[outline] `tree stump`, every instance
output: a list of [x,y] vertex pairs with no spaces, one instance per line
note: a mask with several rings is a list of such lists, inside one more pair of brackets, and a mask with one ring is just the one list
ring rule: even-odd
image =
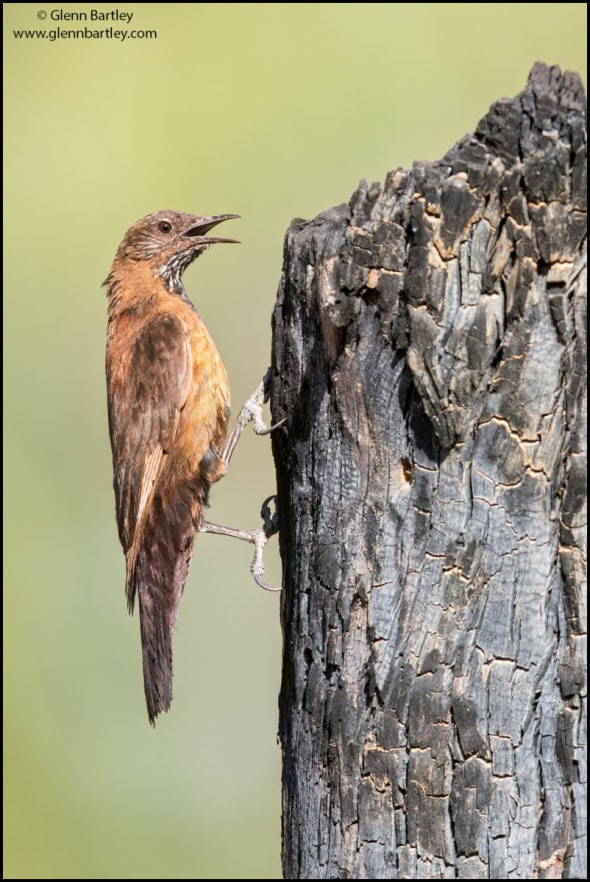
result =
[[283,865],[285,878],[507,878],[585,878],[585,608],[584,604],[586,196],[585,98],[579,76],[538,64],[520,96],[497,102],[476,128],[441,159],[390,173],[383,185],[361,183],[351,200],[308,221],[294,220],[287,232],[282,276],[273,318],[272,419],[288,421],[273,434],[284,575],[282,605],[284,653],[279,722],[283,765]]

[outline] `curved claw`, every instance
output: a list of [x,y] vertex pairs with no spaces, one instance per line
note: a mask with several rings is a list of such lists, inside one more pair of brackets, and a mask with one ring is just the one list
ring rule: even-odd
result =
[[199,531],[205,533],[215,533],[232,537],[254,544],[255,548],[254,558],[250,567],[250,571],[256,583],[265,590],[274,592],[282,590],[282,586],[274,587],[267,584],[263,579],[264,571],[263,550],[269,538],[278,532],[278,512],[275,504],[275,512],[271,515],[270,500],[277,500],[274,494],[265,499],[262,505],[260,514],[264,525],[253,530],[240,530],[216,524],[203,520],[199,526]]
[[250,569],[252,576],[257,584],[263,589],[268,591],[275,592],[282,590],[282,586],[276,587],[270,586],[264,581],[262,577],[264,573],[263,554],[263,550],[269,538],[264,527],[260,527],[256,532],[254,543],[255,545],[255,554]]
[[286,416],[282,419],[269,427],[260,428],[255,426],[255,433],[260,436],[266,435],[270,433],[284,425],[287,421]]
[[269,503],[277,498],[275,493],[265,499],[262,504],[260,513],[263,520],[263,526],[256,531],[254,540],[255,548],[255,554],[250,568],[252,576],[258,585],[265,590],[274,592],[282,590],[282,586],[276,587],[269,586],[262,578],[264,573],[263,550],[269,538],[273,535],[278,532],[278,513],[275,502],[275,513],[271,514]]

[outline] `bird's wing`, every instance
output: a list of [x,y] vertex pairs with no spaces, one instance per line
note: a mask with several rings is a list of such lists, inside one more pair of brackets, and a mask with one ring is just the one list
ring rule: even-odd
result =
[[109,425],[113,452],[114,478],[119,534],[127,556],[127,598],[131,610],[134,602],[133,573],[146,518],[168,453],[174,442],[182,409],[187,399],[192,377],[192,356],[188,334],[184,325],[175,315],[163,313],[156,316],[145,324],[136,337],[131,349],[131,356],[125,364],[118,364],[111,358],[108,365],[109,397]]

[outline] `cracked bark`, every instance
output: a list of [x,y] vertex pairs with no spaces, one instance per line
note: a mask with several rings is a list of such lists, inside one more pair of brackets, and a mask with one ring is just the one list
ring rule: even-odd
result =
[[585,100],[579,76],[537,64],[520,96],[496,103],[476,128],[442,159],[389,173],[383,186],[362,184],[349,201],[309,221],[295,220],[287,233],[282,277],[273,318],[272,419],[289,421],[273,435],[284,571],[282,609],[284,652],[279,731],[283,753],[283,865],[286,878],[572,878],[585,876],[584,564],[586,203]]

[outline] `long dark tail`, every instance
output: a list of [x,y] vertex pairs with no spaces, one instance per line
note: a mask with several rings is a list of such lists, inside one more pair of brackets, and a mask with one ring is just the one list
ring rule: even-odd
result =
[[176,616],[154,590],[152,585],[145,583],[139,586],[139,614],[141,630],[141,645],[143,656],[143,683],[149,720],[153,727],[157,715],[168,710],[172,701],[172,641]]
[[200,518],[200,511],[195,515],[195,496],[187,494],[185,499],[177,498],[172,504],[163,502],[159,495],[155,496],[144,530],[132,577],[133,585],[139,599],[144,685],[149,721],[153,725],[158,714],[169,709],[172,699],[172,644],[180,601],[188,573],[193,549],[196,527]]
[[142,585],[139,589],[139,603],[143,666],[144,687],[149,720],[153,726],[158,714],[169,709],[173,697],[172,688],[173,669],[172,664],[172,650],[173,628],[168,611],[160,602],[154,600],[153,591]]

